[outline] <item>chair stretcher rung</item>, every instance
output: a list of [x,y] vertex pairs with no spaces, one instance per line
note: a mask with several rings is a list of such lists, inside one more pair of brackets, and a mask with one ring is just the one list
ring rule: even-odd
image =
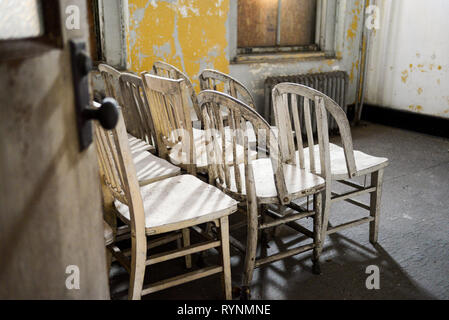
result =
[[[371,210],[370,206],[362,203],[356,200],[352,199],[344,199],[344,201],[345,201],[352,204],[360,207],[364,209],[369,211]],[[333,192],[332,195],[338,195],[338,194]]]
[[[182,238],[182,234],[180,233],[175,233],[177,234],[170,235],[154,240],[151,239],[147,241],[147,250],[149,250],[166,244],[171,242]],[[123,254],[126,256],[130,256],[131,254],[131,248],[127,248],[127,249],[122,250]]]
[[300,204],[295,204],[297,203],[292,202],[286,206],[296,211],[300,212],[304,212],[308,211],[306,207],[304,207],[304,205],[307,206],[313,201],[309,201],[309,204],[307,200],[306,201]]
[[256,260],[255,264],[255,268],[257,268],[265,264],[271,263],[292,256],[302,253],[306,251],[311,250],[316,246],[312,243],[313,244],[306,245],[296,248],[291,249],[274,255]]
[[117,246],[113,245],[109,245],[111,246],[108,246],[111,252],[113,257],[125,268],[128,273],[130,273],[131,268],[130,261]]
[[338,226],[329,228],[327,232],[327,234],[331,234],[348,228],[353,227],[369,222],[373,221],[375,219],[372,217],[365,217],[365,218],[342,224]]
[[278,218],[274,221],[267,223],[261,224],[259,227],[260,231],[261,230],[278,226],[282,224],[283,224],[301,219],[312,216],[316,213],[314,212],[306,212],[304,213],[292,214],[286,217],[280,218]]
[[243,254],[246,254],[246,249],[244,245],[238,240],[231,235],[229,235],[229,241],[231,246],[236,249]]
[[337,180],[337,182],[353,187],[353,188],[361,190],[366,188],[367,187],[354,182],[346,180]]
[[151,265],[170,260],[188,255],[207,250],[213,248],[221,246],[221,241],[209,241],[209,242],[197,244],[186,247],[168,252],[158,254],[150,256],[145,262],[146,266]]
[[371,188],[361,189],[363,190],[352,191],[342,194],[332,193],[336,196],[332,198],[331,199],[332,202],[343,200],[345,200],[349,198],[354,197],[368,193],[372,193],[372,192],[376,191],[376,187],[369,187]]
[[206,277],[215,274],[219,273],[223,271],[223,266],[213,266],[194,271],[189,273],[187,273],[174,277],[157,282],[145,287],[142,291],[142,295],[146,295],[152,293],[165,289],[182,284]]
[[[294,221],[285,223],[285,225],[307,236],[308,237],[312,238],[314,237],[313,232],[307,229],[296,222],[292,222]],[[267,215],[268,215],[276,219],[283,217],[270,209],[267,209],[266,211]]]

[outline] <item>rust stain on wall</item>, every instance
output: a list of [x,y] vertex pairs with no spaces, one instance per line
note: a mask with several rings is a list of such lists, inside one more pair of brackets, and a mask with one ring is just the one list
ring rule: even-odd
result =
[[403,83],[406,83],[408,78],[409,74],[408,70],[403,70],[401,74],[402,74],[401,79]]
[[409,109],[416,112],[421,112],[423,109],[424,108],[420,105],[411,105],[410,104]]
[[352,41],[355,39],[357,32],[358,25],[359,19],[358,15],[355,12],[355,10],[353,10],[353,16],[352,21],[348,30],[347,31],[347,39]]
[[352,63],[352,67],[349,75],[349,78],[351,82],[354,81],[355,78],[355,74],[356,76],[358,69],[359,71],[359,60],[356,60],[358,61]]

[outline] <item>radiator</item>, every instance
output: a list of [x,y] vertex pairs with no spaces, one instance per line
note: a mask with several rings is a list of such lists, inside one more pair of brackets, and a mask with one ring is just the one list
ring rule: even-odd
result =
[[[342,71],[333,72],[309,74],[285,76],[270,77],[265,80],[265,103],[263,112],[266,120],[273,126],[275,122],[272,104],[272,98],[271,94],[274,86],[279,83],[286,82],[296,83],[305,85],[315,89],[327,95],[339,104],[347,114],[347,105],[346,96],[348,89],[349,78],[346,72]],[[329,130],[334,132],[337,128],[336,122],[328,114],[329,126]],[[312,116],[313,126],[314,133],[316,133],[316,124]],[[299,108],[299,113],[302,123],[302,108]],[[312,101],[311,106],[311,112],[314,112],[314,104]],[[302,105],[302,98],[300,102]]]

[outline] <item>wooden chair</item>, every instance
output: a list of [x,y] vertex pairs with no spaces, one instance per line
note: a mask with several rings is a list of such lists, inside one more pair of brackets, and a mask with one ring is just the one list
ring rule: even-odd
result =
[[[134,104],[140,102],[133,99],[127,99],[122,93],[120,81],[121,72],[106,64],[100,64],[98,68],[105,84],[105,91],[106,95],[115,99],[123,109],[123,115],[127,129],[130,134],[128,135],[130,142],[135,142],[131,145],[141,149],[142,145],[136,143],[142,141],[136,141],[135,138],[146,141],[146,146],[151,153],[156,153],[155,146],[147,136],[139,136],[141,129],[133,122],[140,117],[132,112],[136,109]],[[145,99],[142,95],[140,99]],[[137,95],[134,97],[138,98]]]
[[[149,103],[152,116],[154,120],[157,140],[160,151],[159,156],[181,167],[191,174],[208,172],[206,138],[204,130],[197,129],[193,129],[187,102],[186,91],[183,87],[185,81],[181,79],[175,80],[152,75],[148,73],[143,73],[142,75]],[[239,145],[236,150],[237,158],[240,163],[243,163],[244,154],[243,151],[243,146]],[[232,151],[232,145],[229,141],[225,141],[225,147],[228,151]],[[256,158],[256,152],[252,151],[251,156]],[[227,161],[231,162],[232,160],[229,156]]]
[[[110,245],[109,248],[114,256],[125,268],[130,274],[130,285],[128,295],[130,299],[140,299],[141,296],[218,273],[222,274],[226,299],[231,299],[231,281],[228,230],[228,215],[236,211],[237,207],[237,202],[214,187],[209,185],[190,175],[182,175],[170,178],[140,187],[137,178],[122,116],[120,116],[117,128],[109,132],[96,125],[95,131],[104,183],[115,199],[114,204],[119,216],[131,229],[131,259],[127,258],[117,246]],[[207,250],[213,248],[221,249],[221,265],[208,267],[148,285],[143,286],[145,271],[145,267]],[[147,256],[147,249],[152,248],[151,241],[147,244],[147,237],[179,231],[205,222],[214,222],[219,230],[220,238],[197,244],[161,254],[154,254]]]
[[[313,249],[313,272],[319,273],[319,258],[321,251],[321,193],[325,188],[325,182],[322,178],[294,165],[284,164],[280,156],[279,145],[269,125],[255,110],[229,95],[217,91],[205,90],[200,93],[198,97],[203,114],[207,136],[209,171],[210,182],[238,201],[246,202],[247,208],[247,241],[242,291],[242,299],[248,299],[250,294],[249,289],[252,279],[254,268]],[[258,232],[307,217],[314,217],[313,243],[305,245],[266,257],[256,259]],[[266,206],[270,204],[286,205],[297,199],[313,195],[314,201],[313,211],[299,212],[280,217],[276,217],[271,221],[267,221]],[[222,107],[226,109],[230,126],[235,135],[232,137],[234,153],[237,147],[237,138],[244,141],[245,163],[235,161],[230,165],[221,159],[228,157],[227,152],[221,148],[218,142],[227,139],[221,111]],[[250,151],[247,134],[246,122],[250,122],[257,134],[258,157],[255,161],[248,157]],[[262,215],[259,223],[259,215]]]
[[162,77],[173,79],[175,80],[180,79],[184,80],[185,88],[187,91],[190,98],[191,107],[191,111],[190,113],[192,121],[198,120],[202,124],[202,120],[200,108],[199,108],[197,96],[192,83],[189,77],[184,73],[174,66],[170,64],[160,61],[156,61],[153,65],[153,71],[155,75]]
[[[223,92],[241,101],[255,110],[257,110],[255,101],[253,97],[247,88],[240,82],[236,79],[227,74],[221,72],[216,70],[210,69],[206,69],[202,71],[199,77],[201,90],[214,90]],[[251,148],[256,148],[255,143],[256,139],[255,134],[250,128],[250,124],[248,122],[248,137]],[[271,128],[277,137],[278,131],[275,126],[271,126]],[[224,129],[229,131],[229,126]]]
[[[370,243],[377,244],[383,171],[388,164],[388,159],[375,157],[353,150],[353,143],[349,123],[345,113],[339,105],[325,94],[303,85],[291,83],[281,83],[274,87],[272,96],[276,123],[280,131],[281,152],[285,163],[294,164],[321,176],[326,180],[326,189],[323,213],[323,243],[326,235],[368,222],[370,223]],[[314,144],[309,110],[311,102],[323,109],[327,110],[322,117],[327,118],[327,112],[333,117],[338,126],[341,137],[342,147],[329,143],[327,122],[325,118],[326,125],[318,128],[318,138],[322,140],[327,147],[323,148],[319,145]],[[346,201],[369,211],[371,216],[328,228],[331,203],[341,200]],[[301,124],[298,109],[300,104],[304,105],[304,120],[307,132],[308,148],[303,150],[302,145]],[[355,189],[343,194],[332,192],[332,184],[333,180]],[[371,175],[371,185],[367,187],[348,180],[357,177],[361,177]],[[359,196],[364,194],[370,194],[370,205],[366,205],[351,198]],[[297,134],[297,147],[295,147],[292,131],[292,122]],[[323,171],[319,164],[324,155],[327,170]],[[289,110],[289,100],[291,111]]]

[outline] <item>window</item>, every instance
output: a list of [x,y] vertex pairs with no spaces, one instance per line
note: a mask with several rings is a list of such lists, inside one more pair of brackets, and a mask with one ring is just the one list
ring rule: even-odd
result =
[[21,1],[11,0],[0,0],[0,61],[29,57],[40,54],[45,51],[57,48],[62,48],[62,38],[60,25],[59,2],[55,0],[25,0]]
[[317,0],[238,0],[238,37],[237,50],[239,54],[277,52],[306,51],[318,51],[319,47],[316,44],[316,31],[315,33],[317,18]]
[[87,2],[87,12],[89,31],[89,39],[90,53],[93,60],[97,62],[104,60],[102,49],[100,26],[100,16],[99,5],[98,0],[92,0]]
[[41,3],[37,0],[27,0],[18,2],[15,0],[2,0],[0,3],[0,40],[6,40],[30,38],[41,36],[44,32]]

